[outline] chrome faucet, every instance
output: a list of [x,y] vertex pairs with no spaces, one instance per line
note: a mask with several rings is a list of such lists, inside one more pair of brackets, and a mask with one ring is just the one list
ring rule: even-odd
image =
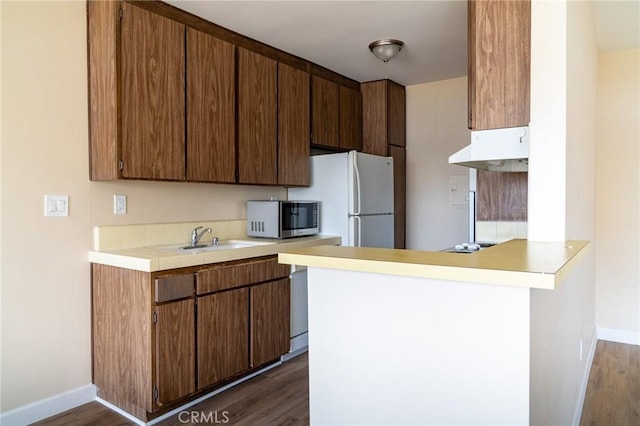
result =
[[202,229],[204,227],[200,226],[193,229],[191,236],[191,247],[195,247],[198,243],[205,233],[211,233],[213,229],[209,228],[203,229],[202,231],[198,233],[198,230]]

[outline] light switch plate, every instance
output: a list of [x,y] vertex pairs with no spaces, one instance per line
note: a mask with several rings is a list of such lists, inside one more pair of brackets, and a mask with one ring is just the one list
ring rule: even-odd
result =
[[468,205],[469,185],[469,175],[454,175],[449,177],[449,206],[458,206],[463,207]]
[[44,216],[50,216],[54,217],[69,216],[69,195],[45,195],[44,200]]
[[115,194],[114,197],[114,214],[126,214],[127,212],[126,199],[126,195],[120,194]]

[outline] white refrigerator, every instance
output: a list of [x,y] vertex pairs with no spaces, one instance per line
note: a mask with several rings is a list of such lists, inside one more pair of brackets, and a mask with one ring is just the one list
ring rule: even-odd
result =
[[320,233],[327,235],[336,235],[342,237],[342,245],[368,247],[394,248],[394,205],[393,182],[393,158],[350,151],[346,153],[317,155],[311,157],[311,185],[307,188],[290,188],[287,196],[291,200],[312,200],[320,202]]

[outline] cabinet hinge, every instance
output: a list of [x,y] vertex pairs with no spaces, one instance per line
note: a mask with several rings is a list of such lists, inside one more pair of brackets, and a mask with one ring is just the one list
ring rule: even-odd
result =
[[152,317],[152,321],[155,325],[157,322],[157,314],[154,310]]
[[159,391],[157,387],[157,386],[154,385],[153,388],[153,399],[156,401],[158,401],[159,397]]
[[123,10],[121,7],[119,10],[119,17],[121,21],[123,18]]
[[121,172],[124,170],[124,162],[125,161],[121,160],[119,162],[119,168]]

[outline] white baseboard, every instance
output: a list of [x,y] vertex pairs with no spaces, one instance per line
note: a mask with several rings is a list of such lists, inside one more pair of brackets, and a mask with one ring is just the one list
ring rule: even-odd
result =
[[601,327],[597,327],[597,331],[598,339],[603,340],[621,343],[636,345],[640,345],[640,332],[635,332],[626,330],[605,328]]
[[267,371],[280,365],[282,361],[278,361],[263,368],[215,390],[151,421],[146,423],[102,399],[97,396],[97,387],[92,384],[75,389],[38,401],[34,402],[4,413],[0,413],[0,426],[24,426],[50,417],[92,401],[96,401],[117,412],[135,423],[142,425],[152,425],[165,419],[202,401]]
[[578,395],[578,400],[574,409],[572,421],[572,426],[579,426],[580,422],[587,390],[590,372],[592,366],[598,339],[598,335],[597,330],[594,330],[593,336],[587,356],[586,361],[586,367],[583,373]]
[[95,385],[91,384],[78,388],[47,398],[25,405],[4,413],[0,414],[0,424],[3,426],[21,426],[33,423],[95,400],[97,391]]
[[290,345],[290,353],[294,353],[299,354],[302,349],[306,350],[308,346],[308,331],[297,336],[291,338]]

